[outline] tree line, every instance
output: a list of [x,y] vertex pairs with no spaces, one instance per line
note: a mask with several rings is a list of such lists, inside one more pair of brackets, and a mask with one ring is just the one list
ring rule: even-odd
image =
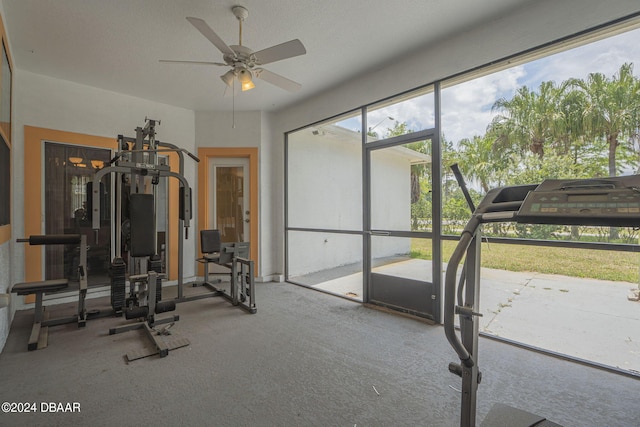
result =
[[478,183],[485,192],[496,186],[538,182],[546,178],[588,178],[608,176],[612,177],[624,173],[635,173],[639,171],[640,149],[639,131],[640,127],[640,79],[633,74],[633,64],[625,62],[611,78],[601,73],[591,73],[584,79],[567,79],[559,85],[552,81],[543,81],[536,90],[531,90],[526,86],[519,88],[511,99],[498,99],[491,110],[496,114],[488,126],[485,134],[460,141],[456,153],[451,155],[458,161],[463,172]]
[[[613,177],[621,174],[640,173],[640,79],[633,74],[633,64],[625,62],[611,78],[602,73],[590,73],[583,79],[568,79],[559,84],[552,81],[543,81],[535,91],[525,86],[519,88],[511,99],[500,98],[492,106],[494,117],[483,134],[460,140],[455,144],[442,138],[444,206],[443,204],[444,231],[454,231],[468,219],[470,212],[449,169],[450,164],[458,163],[467,180],[471,181],[478,190],[472,190],[476,202],[492,188],[509,185],[538,183],[546,179]],[[579,238],[581,232],[577,227],[512,225],[492,226],[492,234],[534,238]],[[428,168],[412,171],[412,186],[416,175],[420,175],[421,197],[412,197],[412,217],[415,227],[424,224],[425,215],[431,216],[431,197],[426,187],[430,181]],[[633,241],[638,237],[633,233],[625,236],[591,229],[591,239]],[[394,129],[388,129],[390,136],[408,132],[406,124],[396,122]],[[417,151],[430,153],[429,143],[421,147],[411,147]]]

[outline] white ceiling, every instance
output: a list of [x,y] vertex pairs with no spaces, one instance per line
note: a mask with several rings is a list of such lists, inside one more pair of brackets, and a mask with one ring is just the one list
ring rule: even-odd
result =
[[232,110],[232,97],[223,97],[225,85],[219,78],[227,69],[221,67],[159,63],[158,59],[222,61],[222,54],[184,18],[190,15],[204,19],[228,45],[238,43],[238,22],[231,11],[233,5],[242,5],[248,9],[249,15],[243,26],[243,45],[257,51],[298,37],[305,46],[308,54],[270,64],[266,68],[302,84],[301,91],[290,93],[258,79],[255,89],[242,93],[235,98],[235,110],[278,110],[373,69],[378,69],[422,47],[475,26],[487,24],[498,16],[511,12],[530,0],[172,0],[3,0],[6,22],[14,65],[19,69],[193,110]]

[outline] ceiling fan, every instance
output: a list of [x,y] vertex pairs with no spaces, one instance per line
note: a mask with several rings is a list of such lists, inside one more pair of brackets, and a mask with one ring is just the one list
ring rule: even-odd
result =
[[223,53],[224,63],[218,62],[188,61],[160,60],[160,62],[193,64],[224,66],[232,68],[220,77],[226,85],[232,89],[235,79],[240,83],[242,91],[250,90],[256,86],[253,81],[254,77],[265,81],[286,90],[294,92],[301,88],[301,84],[260,67],[267,64],[305,54],[306,50],[301,41],[296,39],[255,52],[242,44],[242,25],[248,14],[248,10],[241,6],[233,6],[232,11],[239,22],[239,44],[229,46],[217,35],[205,21],[199,18],[191,17],[186,18],[195,28]]

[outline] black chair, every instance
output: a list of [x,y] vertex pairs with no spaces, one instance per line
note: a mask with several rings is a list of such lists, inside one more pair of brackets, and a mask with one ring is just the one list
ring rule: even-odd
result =
[[221,235],[220,231],[216,229],[210,230],[200,230],[200,248],[203,255],[202,257],[197,259],[197,261],[204,264],[204,282],[208,284],[209,276],[209,267],[210,263],[220,264],[221,242]]

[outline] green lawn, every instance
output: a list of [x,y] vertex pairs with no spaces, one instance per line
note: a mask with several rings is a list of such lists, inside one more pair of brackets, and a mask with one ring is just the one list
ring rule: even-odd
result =
[[[640,259],[640,254],[627,252],[620,252],[585,249],[577,249],[498,244],[482,242],[482,266],[491,268],[522,272],[535,272],[616,281],[622,281],[634,283],[639,283]],[[427,259],[432,259],[431,240],[421,239],[414,239],[412,243],[412,257]],[[448,261],[457,243],[456,241],[443,241],[443,257],[444,263]]]

